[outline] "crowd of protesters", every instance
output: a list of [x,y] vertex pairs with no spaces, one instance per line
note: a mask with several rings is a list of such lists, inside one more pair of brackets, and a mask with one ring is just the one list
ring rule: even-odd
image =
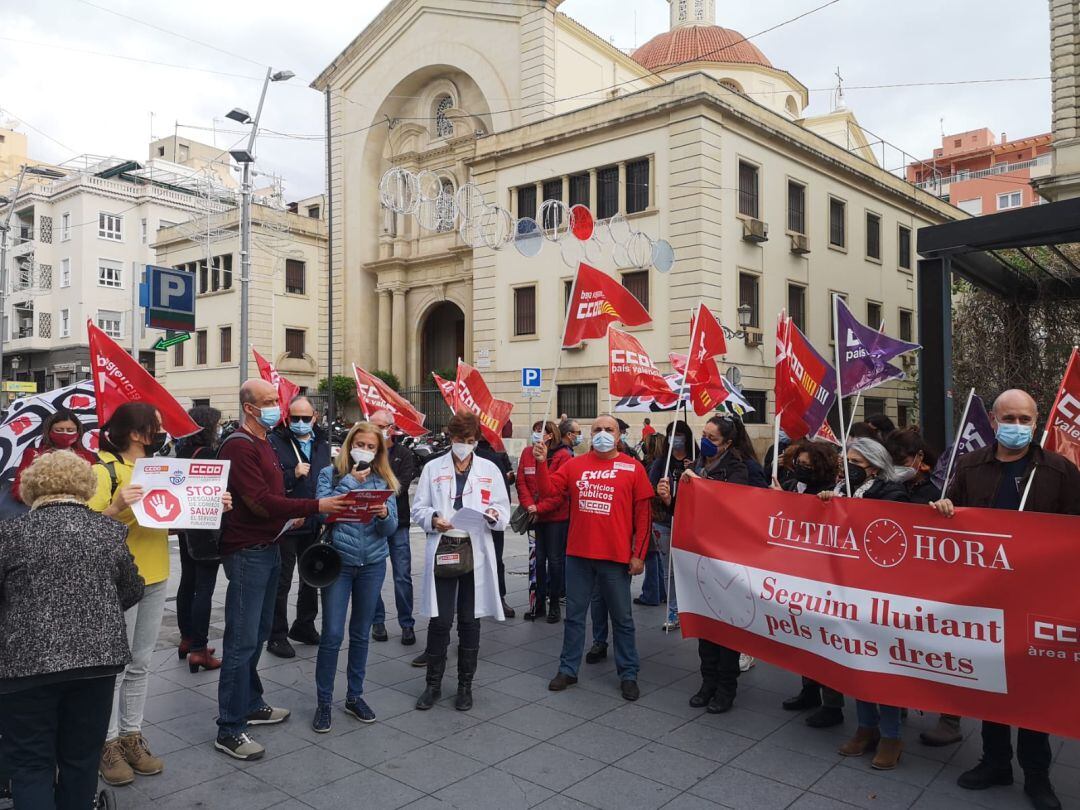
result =
[[[938,455],[915,428],[898,429],[884,416],[853,425],[842,448],[824,441],[783,439],[760,459],[740,419],[714,415],[696,433],[681,419],[656,429],[646,418],[640,444],[630,442],[628,424],[605,413],[585,429],[573,418],[536,422],[516,467],[486,441],[477,416],[461,411],[449,420],[450,451],[422,466],[395,433],[392,413],[380,410],[352,427],[335,457],[310,401],[298,396],[283,414],[273,385],[250,379],[240,390],[241,424],[223,440],[220,411],[200,406],[189,413],[201,430],[176,445],[178,457],[228,459],[231,464],[223,528],[212,543],[201,532],[179,533],[181,576],[176,602],[180,655],[192,670],[219,670],[216,750],[239,760],[255,760],[266,754],[250,727],[285,722],[291,712],[266,703],[258,668],[261,652],[292,658],[296,644],[317,645],[312,730],[331,731],[340,648],[349,632],[343,713],[361,724],[376,722],[378,710],[363,698],[369,641],[389,640],[381,591],[390,571],[402,645],[416,644],[415,613],[428,618],[426,648],[412,663],[427,670],[415,709],[429,711],[441,700],[452,628],[457,622],[457,688],[451,703],[459,712],[472,710],[483,617],[515,618],[506,596],[503,542],[516,492],[522,519],[535,539],[535,594],[524,619],[563,624],[562,653],[548,688],[557,693],[576,685],[582,667],[607,659],[609,623],[620,694],[637,701],[640,665],[633,606],[664,607],[664,630],[679,628],[678,603],[671,563],[672,526],[680,485],[693,478],[830,499],[848,497],[918,504],[948,519],[959,505],[1016,510],[1035,469],[1027,510],[1080,515],[1080,472],[1069,461],[1032,443],[1037,419],[1035,401],[1023,391],[1005,391],[992,408],[995,443],[961,458],[944,495],[933,475]],[[159,774],[167,767],[142,734],[151,660],[167,602],[169,539],[166,530],[140,527],[132,509],[144,492],[131,481],[137,460],[159,453],[166,441],[160,414],[151,404],[122,405],[101,429],[99,453],[85,450],[79,418],[60,410],[46,421],[39,444],[25,453],[16,473],[15,495],[30,511],[0,524],[0,745],[17,808],[89,807],[99,776],[112,786]],[[904,707],[867,702],[853,694],[858,728],[837,750],[846,757],[871,756],[874,769],[902,768]],[[755,661],[734,649],[699,638],[700,685],[688,705],[717,715],[736,705],[738,679]],[[976,790],[1013,783],[1011,728],[983,721],[981,761],[958,777],[960,787]],[[1050,782],[1051,747],[1046,733],[1020,728],[1016,749],[1027,795],[1039,810],[1061,807]],[[799,693],[781,703],[785,710],[807,712],[805,724],[821,729],[844,723],[845,695],[803,676]],[[336,549],[341,570],[319,589],[301,579],[293,622],[288,622],[288,597],[305,552],[320,543]],[[390,492],[369,523],[329,522],[359,489]],[[209,644],[211,602],[220,566],[227,578],[221,658]],[[952,746],[962,740],[961,717],[942,715],[919,739],[925,746]],[[410,526],[424,534],[421,594],[414,605]],[[631,598],[632,578],[641,575],[641,595]]]

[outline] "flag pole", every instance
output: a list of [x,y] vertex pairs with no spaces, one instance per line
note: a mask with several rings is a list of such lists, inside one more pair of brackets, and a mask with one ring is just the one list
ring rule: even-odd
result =
[[566,334],[569,321],[569,314],[575,300],[577,284],[579,279],[581,263],[575,274],[570,293],[564,312],[564,330],[559,344],[557,357],[553,369],[551,388],[548,400],[544,410],[543,419],[546,423],[550,415],[557,389],[556,385],[557,375],[560,369]]
[[[678,403],[681,402],[686,384],[690,366],[691,354],[694,350],[696,343],[696,334],[700,326],[700,314],[701,302],[700,299],[694,313],[693,325],[691,330],[689,350],[682,380],[680,385],[676,402],[676,418],[678,411]],[[669,477],[672,455],[672,443],[669,441],[663,479],[667,479]],[[688,424],[688,411],[687,414],[687,426]]]
[[[962,438],[962,433],[953,443],[953,447],[947,467],[941,490],[941,499],[945,498],[955,461],[959,445]],[[971,387],[962,415],[960,422],[960,430],[963,431],[970,409],[975,392],[975,388]]]
[[[1047,426],[1044,429],[1039,446],[1044,447],[1049,434],[1049,425],[1054,413],[1056,412],[1061,399],[1065,391],[1066,382],[1069,378],[1072,369],[1078,358],[1080,351],[1077,346],[1073,346],[1073,350],[1057,395],[1048,416]],[[1019,511],[1024,511],[1036,472],[1036,468],[1033,467],[1023,494],[1019,508]]]
[[[778,401],[776,397],[776,376],[779,372],[779,367],[774,365],[774,434],[773,451],[774,455],[772,467],[772,482],[778,481],[779,459],[779,446],[782,409],[777,409]],[[778,326],[785,326],[783,363],[785,364],[785,374],[790,366],[788,355],[790,348],[790,332],[791,324],[790,319],[786,319],[786,309],[782,309],[778,316]]]
[[609,406],[608,411],[614,418],[614,412],[613,397],[611,389],[610,358],[610,333],[612,326],[610,322],[607,326],[605,337],[608,345],[608,359],[609,365],[608,394]]
[[846,451],[847,439],[843,409],[842,376],[840,362],[840,343],[838,334],[839,328],[839,294],[833,293],[833,334],[834,342],[835,370],[837,381],[837,395],[838,417],[841,430],[842,443],[841,452],[843,463],[845,488],[848,498],[852,495]]

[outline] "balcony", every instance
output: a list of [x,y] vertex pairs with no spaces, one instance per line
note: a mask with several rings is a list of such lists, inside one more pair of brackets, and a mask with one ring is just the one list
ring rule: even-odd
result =
[[997,175],[1005,174],[1030,168],[1032,176],[1041,176],[1048,173],[1052,160],[1052,155],[1048,153],[1031,160],[1009,163],[999,163],[985,169],[973,171],[964,171],[951,175],[933,178],[915,184],[916,188],[922,189],[939,196],[949,193],[949,187],[950,183],[977,179]]

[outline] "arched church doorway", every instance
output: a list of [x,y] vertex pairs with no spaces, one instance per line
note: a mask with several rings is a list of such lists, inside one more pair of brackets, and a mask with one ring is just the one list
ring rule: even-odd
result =
[[463,311],[455,304],[445,300],[430,310],[421,331],[421,380],[423,385],[431,382],[430,372],[434,371],[441,374],[446,374],[453,378],[458,358],[465,358],[465,317]]

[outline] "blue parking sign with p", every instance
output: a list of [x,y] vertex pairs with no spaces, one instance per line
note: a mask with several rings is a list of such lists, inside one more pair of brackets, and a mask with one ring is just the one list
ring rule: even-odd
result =
[[147,265],[146,270],[146,325],[152,328],[191,331],[195,325],[195,301],[196,297],[195,274],[177,269]]
[[522,368],[522,389],[541,389],[541,368]]

